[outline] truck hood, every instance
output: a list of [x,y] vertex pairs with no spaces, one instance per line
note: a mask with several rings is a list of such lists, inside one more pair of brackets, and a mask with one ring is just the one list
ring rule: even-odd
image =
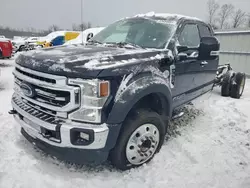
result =
[[41,72],[69,77],[74,78],[90,78],[97,77],[104,70],[106,76],[110,70],[112,72],[117,69],[122,70],[127,70],[129,65],[130,69],[132,65],[136,65],[147,62],[151,62],[162,58],[164,53],[166,55],[167,53],[162,50],[152,50],[136,48],[129,49],[127,48],[112,47],[103,45],[70,45],[64,46],[50,48],[27,52],[20,54],[16,60],[17,64],[24,67]]

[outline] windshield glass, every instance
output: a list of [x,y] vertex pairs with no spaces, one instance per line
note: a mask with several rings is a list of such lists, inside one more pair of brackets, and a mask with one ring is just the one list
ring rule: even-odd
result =
[[154,48],[161,49],[165,47],[168,43],[172,35],[175,30],[175,24],[171,23],[162,23],[155,20],[148,19],[144,18],[131,18],[116,22],[112,24],[103,30],[90,40],[102,43],[127,43],[134,44],[140,46],[144,48]]

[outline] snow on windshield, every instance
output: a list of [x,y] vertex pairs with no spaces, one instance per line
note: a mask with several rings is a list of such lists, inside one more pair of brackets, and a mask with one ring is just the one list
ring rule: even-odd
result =
[[135,18],[135,17],[116,22],[112,24],[107,27],[102,31],[92,38],[92,40],[102,43],[127,43],[132,44],[146,48],[150,48],[163,49],[169,42],[169,40],[172,36],[177,26],[171,22],[163,24],[156,21],[142,18]]

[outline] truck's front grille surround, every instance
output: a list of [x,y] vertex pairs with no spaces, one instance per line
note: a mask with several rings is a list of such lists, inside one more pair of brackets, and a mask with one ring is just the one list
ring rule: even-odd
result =
[[[36,84],[29,84],[35,89],[36,95],[33,99],[37,100],[38,101],[43,102],[47,104],[55,106],[62,107],[66,105],[70,102],[70,92],[66,91],[62,91],[58,92],[57,90],[53,90],[35,85]],[[22,83],[25,81],[18,79],[20,78],[15,77],[15,84],[20,87]]]
[[[19,98],[26,100],[29,105],[34,108],[38,110],[42,108],[45,113],[48,109],[48,114],[53,115],[58,117],[67,118],[68,113],[80,107],[80,88],[76,86],[69,86],[67,83],[67,78],[62,76],[53,75],[39,72],[16,65],[16,67],[13,72],[15,79],[15,92]],[[29,97],[24,94],[20,88],[21,83],[27,83],[35,89],[36,93],[36,97]]]

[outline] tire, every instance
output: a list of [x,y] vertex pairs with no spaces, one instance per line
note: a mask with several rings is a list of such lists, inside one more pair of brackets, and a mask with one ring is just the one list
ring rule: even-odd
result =
[[237,72],[239,73],[236,73],[234,82],[232,82],[231,86],[231,90],[230,94],[232,98],[234,98],[238,99],[242,96],[245,86],[246,79],[246,75],[243,73]]
[[[164,141],[166,130],[166,126],[162,120],[161,116],[155,112],[143,109],[141,109],[136,112],[133,112],[128,115],[123,125],[115,147],[111,150],[110,155],[110,160],[113,165],[117,168],[121,170],[128,170],[128,169],[140,166],[145,163],[149,162],[160,149]],[[136,143],[130,141],[132,140],[139,141]],[[142,161],[142,155],[145,159]],[[135,156],[129,157],[133,155],[135,152]],[[129,144],[134,143],[131,145]],[[140,160],[140,162],[137,161]]]
[[25,46],[23,45],[21,45],[18,50],[20,52],[25,51]]
[[230,89],[231,83],[231,75],[228,71],[228,73],[226,73],[222,81],[221,90],[221,96],[227,97],[230,96],[230,91],[231,87]]

